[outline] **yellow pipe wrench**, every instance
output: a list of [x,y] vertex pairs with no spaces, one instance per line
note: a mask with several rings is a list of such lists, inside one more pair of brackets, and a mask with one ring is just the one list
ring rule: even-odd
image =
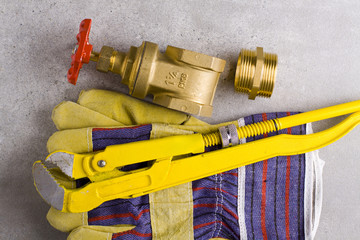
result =
[[[339,139],[360,123],[360,100],[356,101],[286,117],[240,127],[235,130],[237,138],[249,137],[306,123],[343,115],[353,113],[340,123],[333,127],[323,131],[307,135],[293,135],[283,134],[235,146],[232,133],[222,131],[205,135],[199,134],[175,136],[129,143],[125,144],[108,146],[105,150],[91,153],[79,154],[63,151],[57,151],[49,155],[44,162],[40,161],[35,162],[33,166],[33,174],[36,188],[45,201],[55,208],[64,212],[83,212],[91,210],[106,201],[119,198],[132,198],[191,181],[274,157],[300,154],[321,148]],[[83,187],[73,189],[65,187],[48,169],[58,168],[67,176],[73,179],[89,178],[90,182]],[[232,146],[204,154],[205,146],[221,143]],[[121,171],[122,166],[147,162],[146,167],[130,171]]]

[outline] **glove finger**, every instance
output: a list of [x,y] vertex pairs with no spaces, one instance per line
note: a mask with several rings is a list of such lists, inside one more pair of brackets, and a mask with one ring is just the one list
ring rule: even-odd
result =
[[187,114],[142,101],[120,93],[103,90],[91,89],[93,90],[82,91],[79,97],[78,102],[80,105],[97,112],[126,125],[137,125],[153,123],[185,124],[194,125],[204,125],[206,123]]
[[[46,217],[48,221],[52,226],[60,231],[64,232],[68,232],[81,228],[91,229],[98,232],[117,233],[130,230],[134,228],[134,225],[129,225],[125,224],[108,226],[88,225],[88,217],[87,212],[79,213],[68,213],[62,212],[52,207],[51,206]],[[81,231],[87,231],[82,229]],[[78,233],[72,233],[75,235]]]
[[87,224],[87,213],[70,213],[62,212],[52,207],[51,207],[48,212],[46,217],[51,226],[60,231],[65,232],[69,232],[73,230],[74,229]]
[[[71,129],[59,131],[54,133],[49,139],[47,143],[47,148],[49,153],[59,150],[64,150],[77,153],[84,153],[93,151],[93,141],[92,136],[93,128],[88,127],[90,128]],[[234,121],[215,125],[192,126],[188,125],[178,125],[156,124],[152,124],[151,138],[158,138],[173,135],[186,134],[190,134],[194,132],[201,133],[207,133],[215,131],[221,126],[232,124],[238,125],[238,121]]]
[[117,225],[115,226],[85,226],[79,227],[71,232],[67,239],[68,240],[110,240],[112,237],[112,233],[119,233],[121,232],[128,231],[134,228],[136,226],[130,225]]
[[[48,140],[47,145],[47,149],[49,153],[60,150],[70,151],[76,153],[85,153],[93,151],[93,128],[83,128],[79,129],[71,129],[59,131],[54,133]],[[181,135],[190,134],[194,133],[193,128],[196,132],[205,133],[209,132],[212,130],[217,129],[210,125],[204,126],[171,125],[163,124],[152,124],[150,138],[159,138],[174,135]],[[135,138],[137,137],[135,134],[130,135]],[[126,137],[129,138],[129,136]]]
[[152,129],[152,125],[143,125],[137,127],[133,127],[97,128],[93,128],[71,129],[59,131],[54,133],[49,139],[47,143],[47,148],[49,153],[59,150],[64,150],[76,153],[85,153],[103,149],[109,145],[120,144],[135,141],[145,140],[148,139]]
[[58,130],[69,129],[81,128],[97,126],[105,127],[114,126],[119,126],[123,125],[123,124],[104,115],[75,103],[67,101],[65,101],[56,106],[53,110],[52,115],[52,119]]
[[54,133],[48,140],[47,145],[47,149],[49,153],[60,150],[64,150],[76,153],[84,153],[93,151],[92,138],[92,128],[82,128],[80,129],[72,129],[59,131]]

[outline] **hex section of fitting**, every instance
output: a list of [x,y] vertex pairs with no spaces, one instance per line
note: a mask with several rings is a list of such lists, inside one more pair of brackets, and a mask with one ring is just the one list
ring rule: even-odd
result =
[[253,83],[252,88],[249,94],[249,99],[250,99],[254,100],[260,88],[261,79],[263,70],[264,61],[264,57],[263,48],[258,47],[256,50],[256,56],[255,71],[253,79]]
[[240,53],[236,69],[234,86],[237,91],[249,94],[249,99],[255,100],[256,96],[267,97],[271,97],[275,83],[277,63],[277,54],[264,53],[262,47],[257,47],[256,51],[242,49]]
[[176,110],[189,113],[191,114],[198,115],[206,117],[210,117],[212,114],[213,107],[209,105],[205,105],[199,104],[195,102],[185,100],[165,95],[161,95],[157,96],[154,96],[153,102],[162,106]]
[[104,72],[108,72],[111,65],[111,59],[113,55],[114,50],[112,47],[104,46],[101,49],[100,54],[99,52],[98,60],[96,68],[99,71]]
[[168,46],[165,54],[171,58],[172,58],[185,63],[202,68],[208,69],[220,73],[224,71],[225,66],[226,62],[225,60],[214,57],[188,50],[175,47],[172,46]]

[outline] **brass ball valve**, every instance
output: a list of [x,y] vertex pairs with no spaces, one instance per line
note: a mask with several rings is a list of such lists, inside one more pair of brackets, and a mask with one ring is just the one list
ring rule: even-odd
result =
[[99,53],[92,51],[92,46],[89,42],[89,36],[91,24],[91,19],[86,19],[81,22],[79,32],[77,36],[78,43],[72,55],[72,62],[67,77],[69,82],[75,85],[81,68],[83,63],[89,63],[90,60],[97,62],[97,70],[103,72],[112,72],[121,75],[123,84],[126,84],[129,88],[129,94],[138,98],[144,98],[148,95],[153,95],[153,102],[162,106],[189,113],[204,116],[211,116],[212,112],[212,104],[216,88],[219,78],[225,67],[226,61],[221,59],[195,52],[170,46],[168,46],[164,54],[159,52],[158,45],[150,42],[143,42],[141,46],[137,47],[132,46],[128,53],[119,52],[108,46],[103,46]]

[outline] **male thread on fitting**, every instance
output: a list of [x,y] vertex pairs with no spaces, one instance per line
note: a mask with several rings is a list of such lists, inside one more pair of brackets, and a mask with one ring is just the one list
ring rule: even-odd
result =
[[249,99],[255,100],[256,96],[267,97],[271,97],[275,83],[277,63],[277,55],[263,52],[263,47],[257,47],[256,51],[242,49],[239,56],[235,76],[235,80],[234,84],[236,91],[245,93],[249,95]]

